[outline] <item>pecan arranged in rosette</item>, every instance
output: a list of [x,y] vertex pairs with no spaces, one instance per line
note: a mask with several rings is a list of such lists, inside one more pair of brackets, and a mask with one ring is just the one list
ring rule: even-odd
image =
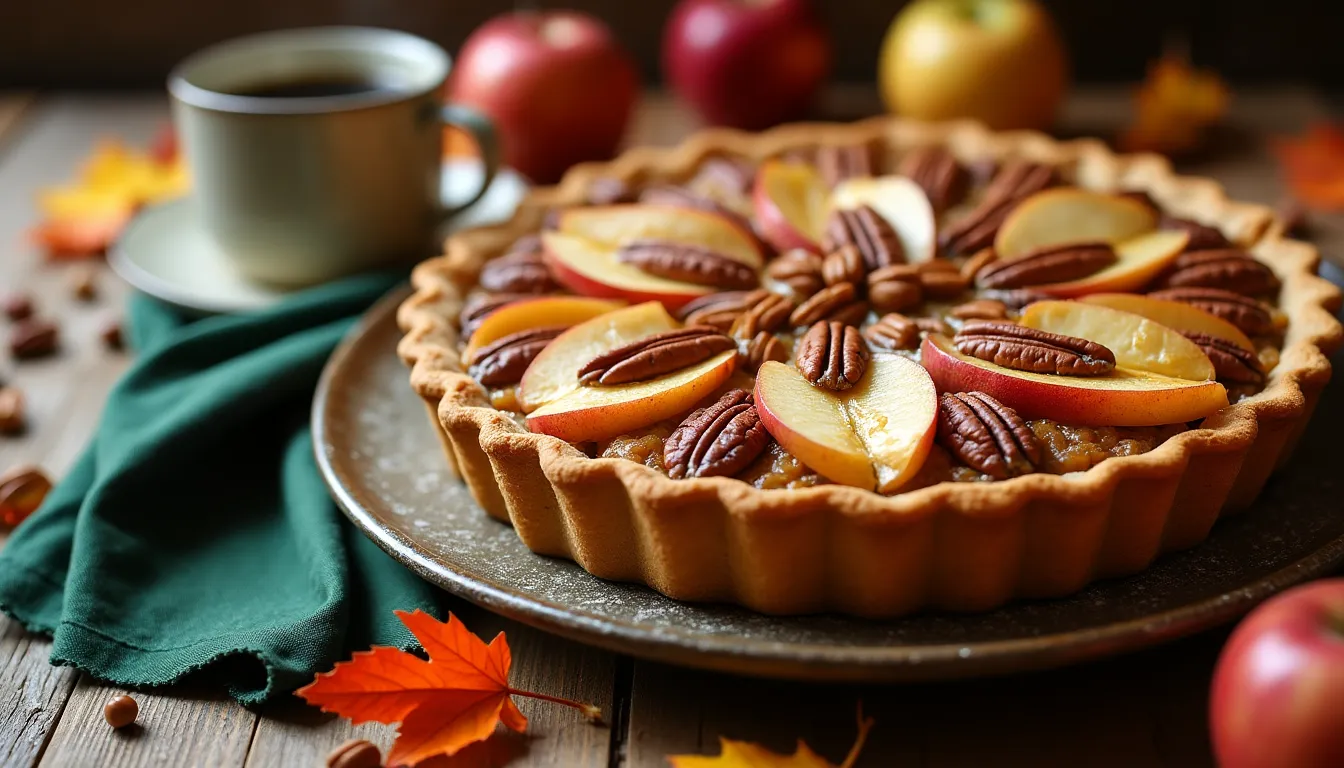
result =
[[982,392],[946,393],[941,396],[937,432],[938,441],[964,463],[979,472],[1000,480],[1033,472],[1042,460],[1042,448],[1035,434],[1017,412]]
[[989,320],[973,320],[967,322],[953,339],[954,346],[961,353],[1005,367],[1037,373],[1089,376],[1104,375],[1114,370],[1116,363],[1114,353],[1103,345],[1088,340],[1021,326],[1009,322]]
[[816,323],[808,330],[799,343],[796,354],[797,367],[807,381],[817,386],[834,391],[848,390],[858,384],[866,371],[871,353],[857,327],[834,321],[822,321]]
[[907,154],[898,165],[898,173],[911,179],[923,189],[935,211],[941,212],[961,201],[966,193],[970,176],[967,171],[948,150],[940,146],[932,146],[917,149]]
[[833,212],[827,222],[822,245],[827,252],[834,252],[846,246],[852,246],[858,251],[869,271],[906,261],[906,255],[900,238],[890,223],[870,206],[863,205],[850,211],[843,209]]
[[579,369],[579,381],[585,384],[610,386],[652,379],[704,361],[722,352],[737,349],[733,339],[711,328],[693,326],[686,328],[658,333],[598,355]]
[[1012,289],[1071,281],[1089,276],[1115,263],[1119,260],[1112,246],[1103,242],[1090,243],[1073,243],[1039,248],[1013,259],[995,260],[984,265],[975,276],[978,286],[991,289]]
[[663,461],[670,477],[677,479],[695,477],[732,476],[749,466],[769,445],[771,438],[761,422],[750,393],[740,389],[727,391],[715,404],[695,411],[682,422],[665,441]]

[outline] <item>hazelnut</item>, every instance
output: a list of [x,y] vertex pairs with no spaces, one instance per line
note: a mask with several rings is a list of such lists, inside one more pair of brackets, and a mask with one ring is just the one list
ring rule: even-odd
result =
[[104,716],[108,724],[115,729],[121,729],[135,722],[138,715],[138,703],[128,695],[120,695],[110,700],[104,707]]

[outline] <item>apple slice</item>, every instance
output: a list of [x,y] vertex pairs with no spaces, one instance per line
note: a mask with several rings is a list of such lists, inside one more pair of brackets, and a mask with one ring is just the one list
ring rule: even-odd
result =
[[1010,213],[997,233],[994,245],[1000,259],[1013,259],[1039,248],[1077,242],[1098,242],[1117,243],[1156,229],[1158,221],[1156,212],[1136,199],[1071,187],[1044,190],[1026,199]]
[[921,348],[922,361],[940,392],[983,391],[1016,410],[1025,418],[1048,418],[1065,424],[1084,426],[1152,426],[1188,422],[1208,416],[1229,404],[1223,385],[1210,381],[1197,382],[1118,367],[1109,375],[1101,377],[1077,377],[1025,372],[1003,367],[958,353],[946,337],[934,334],[926,338]]
[[822,254],[821,241],[828,208],[829,191],[816,170],[809,164],[787,162],[779,159],[771,159],[762,164],[756,176],[752,192],[753,207],[762,238],[781,253],[800,247],[816,254]]
[[1214,367],[1200,347],[1176,330],[1136,314],[1099,305],[1068,301],[1041,301],[1028,305],[1018,321],[1023,326],[1093,341],[1104,345],[1114,353],[1117,365],[1187,380],[1206,381],[1215,379]]
[[1082,297],[1080,301],[1134,313],[1184,333],[1202,333],[1228,341],[1252,352],[1256,352],[1256,347],[1245,333],[1227,321],[1189,304],[1128,293],[1099,293]]
[[624,301],[570,296],[548,296],[511,302],[487,316],[472,334],[464,351],[463,358],[468,365],[474,362],[475,355],[480,348],[508,335],[540,327],[568,327],[626,306]]
[[524,412],[530,412],[579,388],[578,372],[581,367],[598,355],[653,334],[677,328],[678,324],[660,303],[648,302],[607,313],[578,324],[557,336],[533,361],[524,373],[518,388],[518,400]]
[[923,188],[907,177],[891,175],[873,178],[856,178],[841,182],[831,194],[831,209],[852,209],[867,205],[889,222],[900,238],[907,262],[916,263],[928,261],[936,255],[937,240],[935,212]]
[[764,265],[764,255],[754,235],[728,216],[706,210],[664,204],[624,204],[570,208],[559,215],[556,231],[607,246],[613,250],[634,240],[653,239],[698,245],[759,269]]
[[1164,230],[1150,232],[1115,244],[1116,262],[1092,275],[1069,282],[1033,286],[1032,290],[1062,298],[1072,298],[1099,292],[1119,292],[1137,290],[1148,284],[1184,251],[1189,239],[1189,234],[1183,231]]
[[656,379],[615,386],[582,386],[534,410],[526,417],[528,430],[552,435],[571,442],[608,439],[689,411],[720,387],[732,374],[736,366],[737,351],[728,350],[700,363]]
[[763,424],[775,439],[803,463],[834,482],[891,494],[918,472],[930,450],[936,430],[938,402],[932,379],[919,365],[904,357],[878,354],[872,361],[863,382],[849,391],[835,392],[811,386],[796,369],[775,361],[764,363],[756,375],[755,400]]
[[617,260],[617,248],[580,237],[556,232],[543,232],[542,237],[544,258],[556,280],[578,294],[591,297],[623,299],[632,302],[658,301],[674,310],[694,299],[714,292],[716,288],[673,280],[650,274],[634,266]]

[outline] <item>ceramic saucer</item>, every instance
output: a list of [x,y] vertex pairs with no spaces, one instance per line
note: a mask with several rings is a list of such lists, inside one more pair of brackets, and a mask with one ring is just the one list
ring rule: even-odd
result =
[[[264,308],[286,296],[291,290],[249,281],[239,274],[225,254],[197,224],[189,199],[183,198],[146,209],[134,218],[108,255],[112,269],[136,289],[190,312],[212,314],[242,312]],[[496,222],[510,217],[526,190],[526,182],[513,171],[501,170],[482,200],[450,221],[448,231]],[[444,164],[444,205],[451,205],[466,198],[479,182],[481,169],[475,160],[453,160]]]

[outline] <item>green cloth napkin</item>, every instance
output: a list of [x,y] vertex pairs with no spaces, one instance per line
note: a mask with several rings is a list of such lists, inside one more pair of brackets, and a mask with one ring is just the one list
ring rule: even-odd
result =
[[305,291],[262,313],[193,319],[146,296],[130,302],[130,338],[139,358],[111,393],[92,444],[35,514],[18,528],[0,552],[0,608],[31,630],[53,635],[52,664],[72,666],[114,684],[138,688],[192,680],[225,687],[241,704],[258,704],[304,684],[352,652],[376,644],[408,647],[412,640],[392,612],[420,608],[439,614],[437,591],[395,562],[345,520],[330,498],[314,463],[308,416],[316,381],[329,354],[361,313],[405,274],[361,276]]

